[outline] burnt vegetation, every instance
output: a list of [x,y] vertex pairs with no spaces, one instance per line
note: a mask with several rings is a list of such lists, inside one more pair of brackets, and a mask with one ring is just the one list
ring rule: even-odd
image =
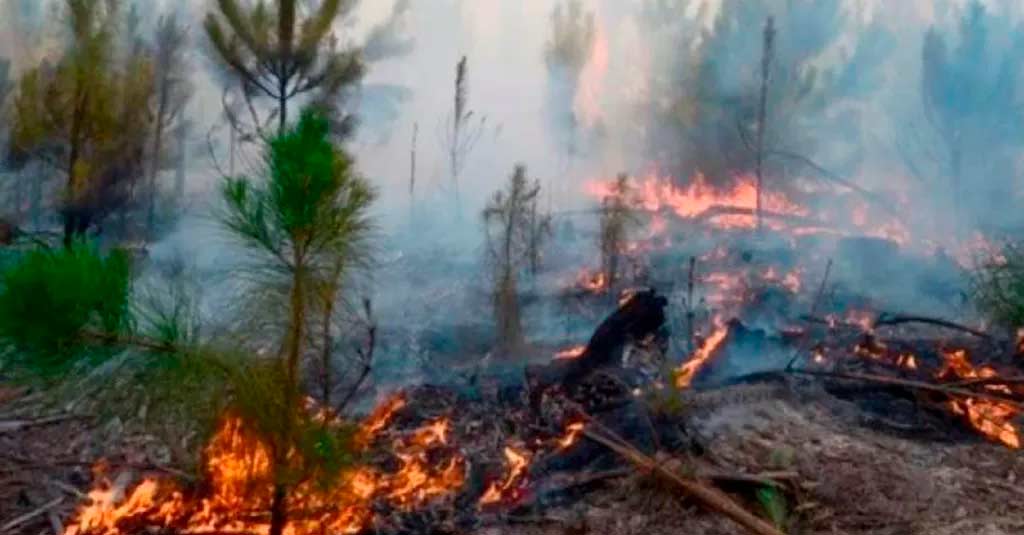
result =
[[[1,4],[0,75],[0,535],[264,534],[269,535],[571,533],[929,534],[1020,533],[1024,399],[1024,224],[1019,215],[1024,125],[1024,11],[1009,1],[871,2],[848,0],[576,0],[419,3],[342,0],[10,0]],[[434,125],[436,140],[425,143],[419,125]]]

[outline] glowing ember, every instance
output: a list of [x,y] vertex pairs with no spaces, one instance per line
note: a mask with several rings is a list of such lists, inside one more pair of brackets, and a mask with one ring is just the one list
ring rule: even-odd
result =
[[[244,533],[263,534],[269,531],[268,515],[275,479],[270,447],[237,417],[227,417],[205,450],[206,484],[202,495],[188,496],[171,481],[147,479],[138,485],[124,498],[105,480],[89,493],[90,503],[83,506],[65,531],[65,535],[136,533],[147,527],[159,531],[198,533]],[[320,485],[317,477],[289,488],[287,535],[362,532],[373,519],[371,504],[385,498],[392,506],[405,510],[416,508],[436,497],[450,495],[463,485],[465,461],[456,453],[437,463],[428,463],[428,450],[448,444],[449,422],[441,418],[393,442],[394,452],[402,464],[395,473],[387,473],[368,466],[356,466],[343,469],[334,485]],[[395,396],[383,402],[359,428],[355,447],[364,449],[388,423],[406,401]]]
[[583,355],[586,349],[586,345],[579,345],[563,350],[556,353],[554,357],[556,359],[573,359],[578,358]]
[[505,447],[504,452],[508,469],[504,481],[493,481],[479,500],[480,505],[493,504],[510,498],[514,498],[525,476],[529,464],[528,453],[520,452],[510,447]]
[[[1019,411],[1014,405],[986,399],[972,398],[962,398],[949,401],[949,408],[955,414],[962,416],[977,430],[990,439],[998,441],[1012,448],[1019,448],[1021,443],[1018,429],[1012,422],[1018,415]],[[976,367],[972,365],[965,350],[957,350],[943,352],[945,360],[944,365],[937,375],[941,378],[954,378],[962,380],[995,378],[999,376],[997,371],[988,366]],[[998,393],[1011,394],[1012,390],[1007,385],[989,384],[985,388]]]
[[591,273],[587,271],[583,271],[578,278],[577,283],[583,289],[596,294],[602,293],[608,289],[608,282],[604,273],[603,272]]
[[703,365],[709,360],[724,341],[728,334],[729,330],[727,326],[716,320],[716,325],[715,330],[691,356],[691,357],[676,370],[675,379],[676,388],[687,388],[691,385],[694,378]]
[[584,429],[584,422],[575,422],[566,427],[566,434],[558,440],[558,448],[564,450],[569,448],[578,441]]

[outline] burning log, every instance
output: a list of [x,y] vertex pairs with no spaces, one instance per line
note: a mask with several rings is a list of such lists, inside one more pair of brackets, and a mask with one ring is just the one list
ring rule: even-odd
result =
[[636,292],[598,326],[585,348],[573,358],[561,358],[543,366],[527,367],[527,383],[530,387],[531,403],[535,408],[539,408],[540,396],[548,386],[559,384],[568,390],[574,389],[585,379],[597,370],[617,366],[621,361],[624,348],[629,340],[640,340],[662,328],[666,319],[664,310],[668,303],[666,298],[657,294],[654,289]]

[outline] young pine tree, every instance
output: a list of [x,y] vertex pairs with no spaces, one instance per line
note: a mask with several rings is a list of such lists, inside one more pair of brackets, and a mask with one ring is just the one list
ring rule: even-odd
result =
[[[241,80],[246,97],[257,95],[271,99],[276,107],[273,113],[278,121],[277,133],[284,134],[289,116],[289,104],[293,99],[317,91],[321,94],[316,99],[326,111],[339,112],[334,107],[342,89],[358,82],[363,77],[364,69],[357,52],[337,50],[331,31],[333,23],[351,7],[352,2],[345,0],[323,0],[310,9],[304,9],[311,4],[294,0],[253,1],[248,0],[215,0],[216,8],[208,14],[204,23],[206,32],[217,54],[231,72]],[[346,135],[352,128],[351,117],[336,117],[335,133]]]
[[376,193],[365,180],[356,174],[352,159],[331,143],[328,120],[321,112],[306,110],[297,124],[271,140],[266,151],[266,180],[258,182],[247,178],[229,178],[225,184],[223,194],[227,207],[223,219],[224,226],[254,257],[259,273],[272,273],[275,280],[265,282],[270,287],[284,287],[287,316],[282,344],[275,366],[279,371],[279,418],[266,437],[274,451],[275,477],[271,513],[271,535],[280,535],[286,524],[288,492],[296,480],[290,473],[289,449],[303,428],[301,373],[304,358],[309,354],[308,341],[318,307],[329,307],[336,296],[341,278],[366,259],[372,226],[367,213]]
[[599,246],[601,261],[601,274],[606,288],[610,293],[618,281],[620,259],[625,250],[627,240],[630,227],[637,224],[636,217],[628,203],[629,187],[627,174],[620,174],[616,180],[612,194],[603,199],[600,214]]
[[521,322],[518,289],[518,282],[521,270],[539,260],[539,250],[548,224],[537,218],[537,206],[540,190],[539,181],[529,182],[525,166],[519,165],[510,177],[506,191],[497,192],[484,210],[483,215],[486,234],[486,257],[493,270],[494,289],[492,298],[497,329],[497,345],[500,352],[507,354],[521,347],[524,342]]

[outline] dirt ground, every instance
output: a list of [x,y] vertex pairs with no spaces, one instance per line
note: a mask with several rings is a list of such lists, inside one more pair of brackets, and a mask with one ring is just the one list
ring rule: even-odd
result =
[[[996,535],[1024,534],[1024,457],[1017,451],[979,439],[947,438],[885,431],[860,408],[817,389],[776,383],[739,386],[689,396],[683,416],[690,439],[703,450],[699,463],[723,472],[756,475],[770,472],[787,474],[782,492],[775,493],[784,512],[778,517],[789,534]],[[168,453],[155,437],[127,432],[117,420],[98,426],[88,421],[64,420],[13,429],[9,402],[0,397],[0,411],[8,425],[0,428],[0,533],[56,534],[90,486],[90,466],[102,456],[114,464],[141,470],[166,465]],[[723,535],[745,533],[724,518],[704,511],[681,496],[678,490],[640,474],[607,482],[572,505],[527,515],[498,517],[474,531],[473,535],[607,534],[611,535],[670,534]],[[764,502],[756,499],[757,485],[740,484],[733,493],[747,508],[762,513]]]
[[[689,427],[705,450],[702,460],[724,470],[757,474],[773,471],[792,471],[798,474],[785,493],[785,531],[792,534],[1005,535],[1024,533],[1024,458],[1019,451],[979,440],[954,441],[883,432],[859,408],[814,389],[797,393],[789,387],[780,385],[747,385],[693,396]],[[679,495],[677,490],[641,476],[616,481],[571,507],[548,512],[524,525],[491,526],[478,531],[477,535],[529,535],[582,534],[606,535],[674,534],[727,535],[745,533],[725,519],[702,511]],[[744,501],[754,511],[762,507],[755,498]]]

